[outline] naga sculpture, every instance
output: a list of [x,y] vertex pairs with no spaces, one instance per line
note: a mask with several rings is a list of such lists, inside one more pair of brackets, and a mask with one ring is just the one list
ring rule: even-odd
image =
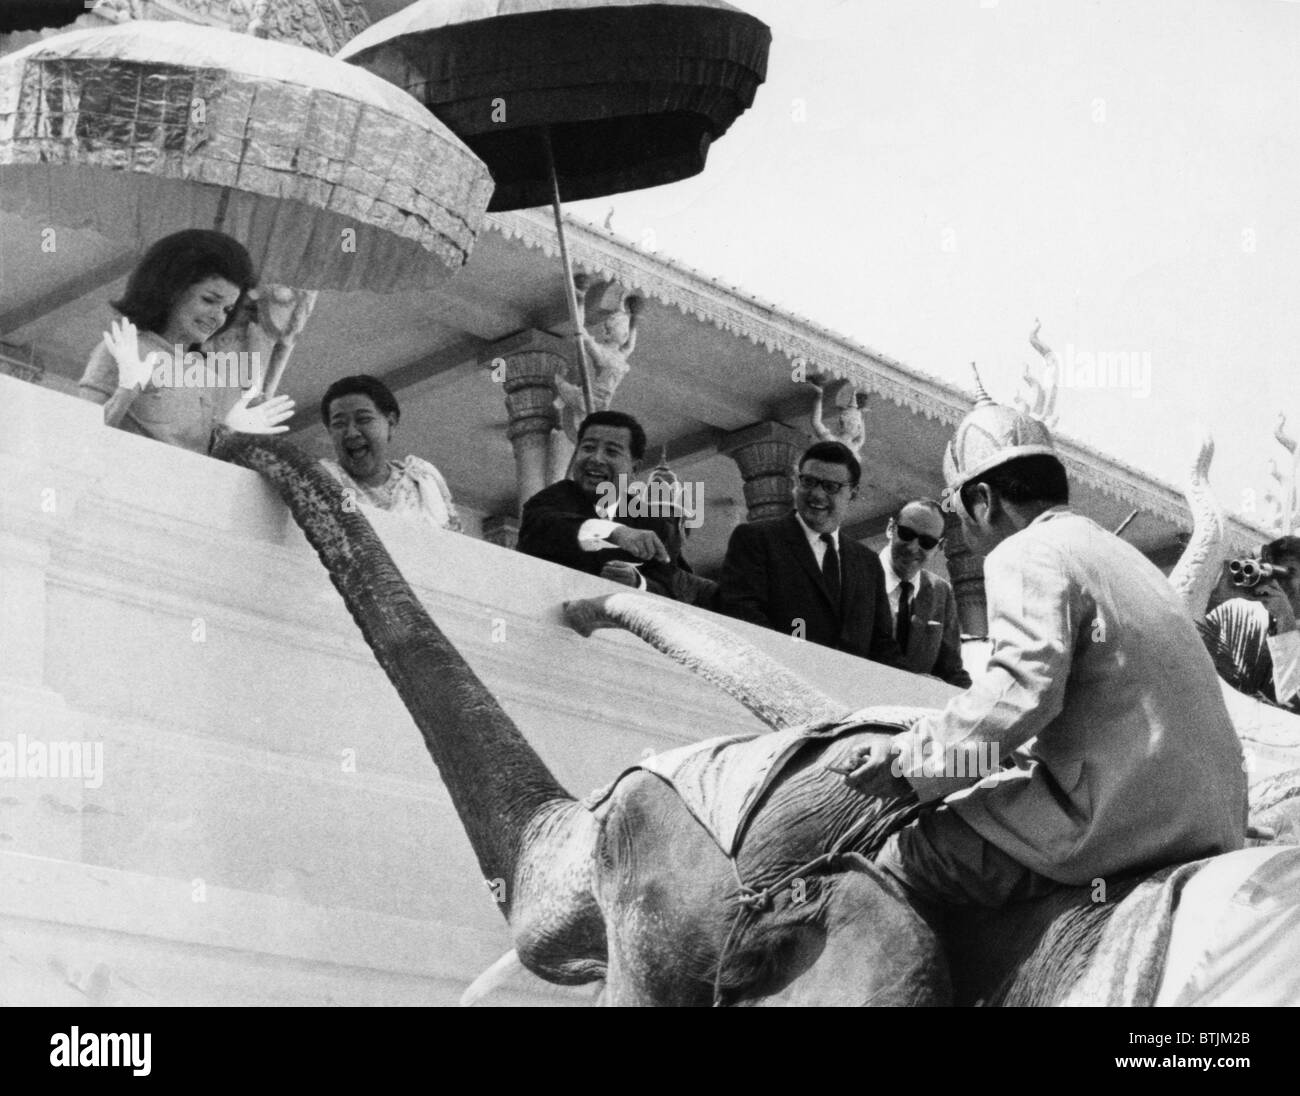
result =
[[[651,596],[616,594],[566,607],[570,622],[584,633],[603,626],[626,627],[735,696],[773,730],[724,746],[688,747],[642,761],[599,795],[581,803],[563,788],[419,602],[364,517],[345,506],[341,490],[315,463],[284,442],[244,434],[221,439],[216,454],[266,475],[284,498],[417,724],[471,841],[485,878],[503,881],[500,895],[520,964],[558,985],[603,982],[602,1003],[659,1005],[1195,1003],[1195,981],[1167,985],[1166,969],[1205,971],[1204,957],[1180,948],[1173,915],[1210,922],[1247,878],[1265,912],[1300,904],[1300,849],[1257,848],[1108,884],[1105,900],[1081,887],[1003,911],[954,911],[939,925],[926,922],[870,859],[888,833],[919,810],[913,798],[866,801],[826,769],[866,742],[895,732],[918,714],[916,709],[864,709],[846,724],[845,709],[717,623]],[[1267,956],[1278,972],[1271,1004],[1300,998],[1300,933],[1270,939]],[[1297,774],[1255,788],[1251,805],[1264,823],[1296,799]],[[1254,718],[1300,745],[1295,716],[1260,713],[1258,704],[1239,695],[1238,726]],[[747,789],[741,797],[714,794],[717,789]]]
[[1017,397],[1015,403],[1018,408],[1041,420],[1049,428],[1054,429],[1057,421],[1056,402],[1061,373],[1059,360],[1056,355],[1040,338],[1041,322],[1037,321],[1030,335],[1030,344],[1044,359],[1043,379],[1039,381],[1027,364],[1022,379],[1022,392]]

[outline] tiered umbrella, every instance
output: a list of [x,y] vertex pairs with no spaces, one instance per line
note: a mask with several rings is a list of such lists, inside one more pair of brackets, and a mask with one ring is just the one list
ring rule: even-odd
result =
[[[361,32],[338,55],[398,85],[421,101],[489,165],[497,186],[490,210],[507,210],[552,203],[560,245],[570,316],[577,329],[577,305],[561,212],[561,201],[594,198],[683,179],[703,170],[709,147],[750,104],[765,75],[771,33],[761,21],[720,0],[601,0],[420,0]],[[590,376],[580,337],[577,341],[585,397],[591,408]]]
[[214,227],[246,244],[264,280],[309,289],[389,291],[434,285],[467,262],[493,187],[486,166],[413,98],[370,74],[299,46],[216,29],[152,20],[53,36],[0,59],[0,207],[54,226],[88,229],[141,246],[181,228]]

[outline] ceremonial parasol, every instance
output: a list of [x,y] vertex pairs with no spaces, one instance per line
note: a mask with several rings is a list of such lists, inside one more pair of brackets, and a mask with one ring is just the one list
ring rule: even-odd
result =
[[[419,99],[490,166],[496,187],[490,211],[553,204],[571,318],[578,327],[577,306],[560,202],[599,197],[683,179],[703,171],[709,147],[750,104],[765,75],[771,33],[761,21],[720,0],[601,0],[420,0],[361,32],[336,55],[386,78]],[[578,350],[587,409],[592,407],[589,371],[580,337]]]
[[174,22],[137,21],[53,36],[0,59],[0,207],[63,228],[86,228],[140,245],[183,228],[217,227],[245,243],[265,281],[310,289],[387,291],[433,285],[465,264],[493,187],[485,165],[414,99],[372,75],[306,48],[215,28],[196,29]]

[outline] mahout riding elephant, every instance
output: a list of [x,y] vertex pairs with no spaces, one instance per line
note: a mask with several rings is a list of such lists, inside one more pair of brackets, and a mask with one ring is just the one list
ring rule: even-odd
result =
[[[1107,894],[1075,887],[1000,912],[922,913],[870,860],[886,836],[921,810],[913,799],[866,800],[829,771],[865,743],[895,733],[920,713],[914,709],[867,709],[850,714],[721,626],[653,597],[622,593],[568,607],[574,627],[625,626],[733,694],[774,730],[751,739],[644,760],[603,792],[581,802],[561,787],[494,698],[425,611],[367,522],[325,472],[287,442],[236,434],[220,440],[216,454],[264,474],[281,493],[421,731],[488,880],[503,880],[502,901],[520,963],[548,982],[572,985],[603,982],[602,1003],[614,1005],[970,1004],[1154,1003],[1196,991],[1166,984],[1165,969],[1180,940],[1175,909],[1201,876],[1234,880],[1270,910],[1300,908],[1300,849],[1258,848],[1107,883]],[[1198,887],[1199,905],[1183,920],[1212,923],[1235,892],[1226,885]],[[1268,955],[1285,973],[1269,992],[1295,1003],[1300,999],[1300,955]],[[1276,812],[1300,781],[1276,780],[1256,807]],[[1300,949],[1298,932],[1269,945]]]

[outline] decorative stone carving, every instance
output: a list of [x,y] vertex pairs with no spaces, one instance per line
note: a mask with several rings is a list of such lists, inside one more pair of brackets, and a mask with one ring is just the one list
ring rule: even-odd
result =
[[241,310],[229,327],[213,340],[212,349],[219,353],[233,352],[247,354],[256,365],[255,375],[263,380],[263,395],[267,398],[275,394],[283,375],[297,336],[303,329],[311,314],[317,296],[316,292],[275,285],[262,285],[249,293]]
[[749,521],[782,516],[792,511],[795,463],[807,440],[803,434],[781,423],[763,422],[729,435],[720,447],[720,451],[735,460],[741,471]]
[[273,343],[270,359],[267,365],[263,394],[268,398],[276,392],[298,335],[304,328],[313,310],[318,296],[317,291],[300,289],[279,285],[262,285],[249,295],[256,301],[257,313],[256,325]]
[[[582,339],[592,373],[593,410],[608,410],[618,387],[630,368],[628,360],[636,345],[638,318],[644,307],[643,298],[629,295],[623,287],[613,282],[595,282],[583,273],[575,276],[574,283],[578,293],[578,316]],[[576,443],[578,428],[586,413],[578,362],[574,359],[555,377],[561,426],[570,442]],[[588,310],[598,310],[605,315],[589,328],[587,318]]]
[[493,349],[493,356],[485,361],[504,390],[508,419],[507,435],[515,454],[518,494],[520,505],[560,476],[554,474],[552,439],[558,423],[556,408],[556,375],[567,364],[563,340],[542,332],[529,331],[497,344]]
[[944,551],[950,580],[956,597],[961,635],[981,639],[986,638],[988,633],[986,596],[983,572],[983,557],[975,555],[964,540],[959,519],[953,514],[945,514]]
[[[809,378],[808,383],[816,387],[817,393],[811,415],[811,424],[814,434],[823,441],[835,441],[844,444],[857,456],[861,457],[861,448],[865,440],[865,426],[862,412],[867,405],[868,396],[847,379],[831,379],[818,376]],[[833,411],[828,424],[825,414],[825,404],[828,396]]]

